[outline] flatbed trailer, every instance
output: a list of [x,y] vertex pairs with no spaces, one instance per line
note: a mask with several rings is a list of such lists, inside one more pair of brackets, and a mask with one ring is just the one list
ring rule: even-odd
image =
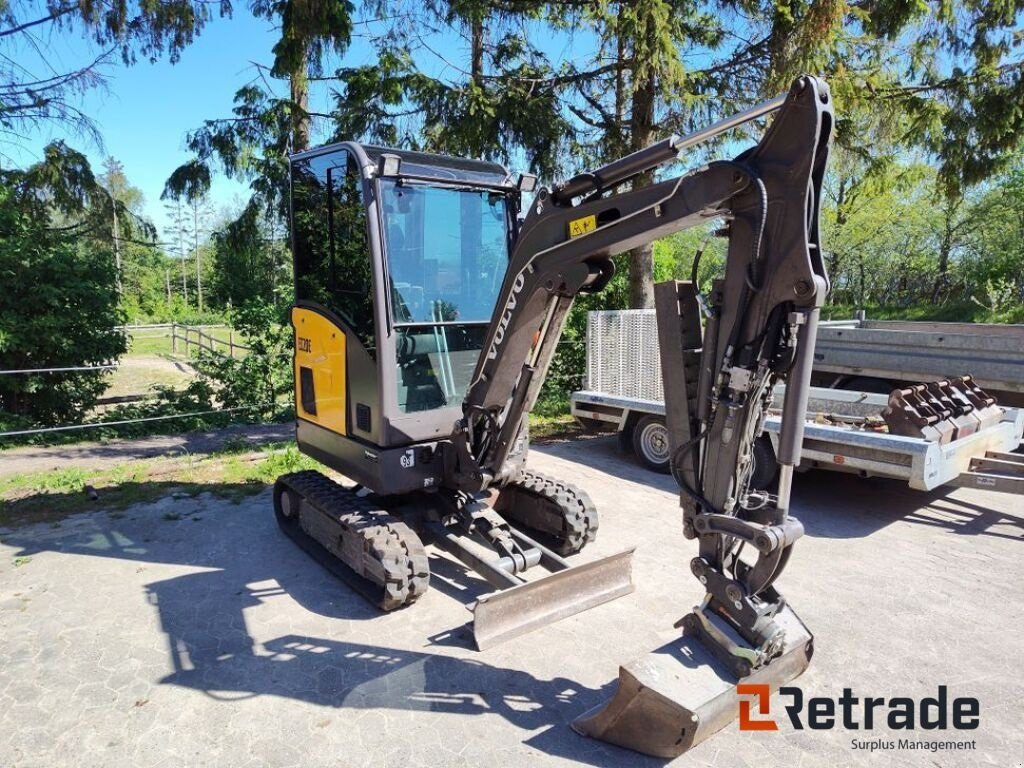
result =
[[969,374],[987,392],[1003,405],[1024,406],[1024,325],[938,322],[924,321],[888,321],[868,320],[861,311],[856,319],[822,322],[818,326],[812,380],[815,385],[885,393],[908,384],[924,382]]
[[[1024,454],[1016,453],[1024,433],[1024,409],[1005,408],[1000,421],[972,434],[943,444],[919,438],[890,434],[876,425],[865,426],[885,408],[889,398],[882,394],[812,386],[807,410],[801,469],[819,468],[902,480],[912,488],[927,491],[943,485],[972,487],[1024,494]],[[669,472],[668,436],[664,426],[664,403],[661,397],[661,374],[653,312],[641,310],[590,312],[587,345],[587,387],[571,395],[571,412],[585,427],[616,430],[623,447],[634,452],[641,463],[656,471]],[[774,452],[777,446],[781,411],[774,408],[766,420],[761,438],[755,444],[755,486],[768,487],[775,475]],[[779,386],[773,394],[773,403],[781,408],[784,390]]]

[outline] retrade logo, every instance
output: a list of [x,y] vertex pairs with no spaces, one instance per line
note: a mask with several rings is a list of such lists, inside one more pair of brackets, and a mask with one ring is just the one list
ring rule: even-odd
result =
[[[901,697],[859,697],[849,688],[844,688],[840,697],[806,697],[800,688],[789,686],[781,687],[782,707],[793,730],[830,730],[834,728],[871,731],[881,726],[896,731],[931,730],[975,730],[980,725],[980,702],[974,697],[951,697],[946,685],[939,685],[935,695],[921,698]],[[739,729],[745,731],[778,731],[778,723],[771,717],[770,706],[771,691],[769,685],[740,683],[735,686],[739,700]]]
[[753,719],[751,715],[751,705],[756,701],[758,714],[765,716],[770,715],[770,687],[766,684],[737,684],[736,689],[738,695],[742,697],[739,702],[739,730],[744,731],[773,731],[778,730],[778,724],[772,719]]

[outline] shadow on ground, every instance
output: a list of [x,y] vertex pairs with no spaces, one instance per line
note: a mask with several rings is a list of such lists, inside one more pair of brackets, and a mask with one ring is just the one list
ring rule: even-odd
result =
[[[166,498],[119,513],[79,516],[53,528],[39,525],[2,532],[3,542],[23,558],[45,551],[150,563],[187,565],[207,569],[146,583],[145,595],[157,612],[174,671],[160,682],[200,691],[212,698],[231,700],[268,695],[298,700],[322,707],[348,710],[385,709],[500,716],[530,734],[524,742],[539,751],[599,766],[661,763],[576,736],[568,728],[572,719],[609,698],[613,684],[594,690],[567,678],[540,679],[528,673],[488,663],[464,652],[472,638],[461,624],[462,609],[452,605],[453,628],[424,641],[440,647],[438,653],[402,650],[368,640],[418,631],[416,605],[399,616],[385,617],[333,578],[276,529],[267,492],[241,505],[206,496],[191,500],[172,497],[176,483],[156,484],[145,492]],[[796,477],[794,510],[813,537],[861,538],[900,520],[943,529],[954,535],[989,535],[1012,539],[1024,537],[1024,520],[939,493],[922,494],[896,482],[819,472]],[[618,482],[652,485],[675,496],[674,481],[639,468],[616,450],[614,438],[593,438],[580,445],[554,443],[536,448],[539,452],[603,470]],[[432,558],[432,588],[465,603],[490,589],[447,559]],[[247,626],[244,610],[290,597],[314,617],[277,601],[282,610],[260,625],[259,636],[273,638],[257,642]],[[221,493],[251,492],[251,486],[221,489]],[[347,625],[329,625],[315,616],[348,621]],[[667,500],[665,514],[675,517],[679,511]],[[680,537],[681,554],[688,547]]]
[[[824,470],[812,470],[795,474],[793,486],[793,514],[803,522],[808,535],[825,538],[861,538],[899,521],[945,530],[960,535],[981,535],[1024,540],[1024,516],[1014,516],[951,496],[953,489],[943,487],[926,493],[912,489],[904,482],[883,478],[863,478],[856,475]],[[616,436],[596,435],[565,443],[552,442],[530,448],[534,451],[576,462],[583,462],[624,481],[655,487],[671,494],[678,494],[678,489],[672,477],[648,470],[619,448]],[[995,529],[998,525],[1017,529],[1017,534]],[[678,514],[673,507],[667,514]],[[836,499],[843,499],[843,504],[836,504]]]
[[[615,682],[594,690],[567,678],[540,679],[527,672],[487,663],[458,650],[435,653],[399,649],[367,641],[397,633],[408,637],[416,629],[396,624],[397,615],[386,617],[313,561],[276,527],[268,492],[241,504],[205,495],[195,500],[171,497],[174,484],[167,483],[165,499],[117,513],[99,513],[71,518],[57,528],[39,525],[3,531],[3,544],[17,548],[16,558],[47,552],[122,559],[144,563],[186,565],[206,569],[145,584],[145,599],[156,609],[174,672],[157,682],[192,689],[226,702],[270,695],[340,710],[384,709],[477,715],[498,715],[529,734],[523,743],[539,751],[596,766],[660,765],[664,763],[578,736],[570,728],[571,720],[612,697]],[[452,561],[432,555],[431,588],[465,603],[492,589]],[[261,625],[259,635],[274,638],[257,642],[247,626],[245,610],[289,597],[312,614],[351,623],[330,625],[281,602],[282,612]],[[447,631],[421,639],[427,646],[467,649],[473,646],[469,627],[458,623]],[[415,624],[418,606],[411,606],[400,614]],[[455,605],[450,613],[457,622],[468,614]]]

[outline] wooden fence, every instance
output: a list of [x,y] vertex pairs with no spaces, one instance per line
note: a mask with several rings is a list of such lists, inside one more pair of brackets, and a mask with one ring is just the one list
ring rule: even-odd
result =
[[[218,354],[226,354],[234,359],[236,350],[243,352],[251,351],[248,346],[235,342],[233,329],[228,328],[228,339],[224,340],[204,331],[202,327],[173,323],[169,325],[171,329],[172,354],[178,354],[179,348],[179,342],[182,346],[185,357],[189,357],[193,348],[206,350]],[[215,326],[205,326],[210,329]]]

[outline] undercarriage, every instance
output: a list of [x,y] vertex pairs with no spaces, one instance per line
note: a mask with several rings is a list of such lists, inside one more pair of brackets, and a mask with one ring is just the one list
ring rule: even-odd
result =
[[[413,604],[429,587],[429,566],[425,542],[446,551],[499,591],[480,598],[474,607],[473,636],[480,650],[540,626],[632,592],[630,550],[595,562],[573,566],[563,556],[577,553],[597,537],[598,513],[588,496],[579,489],[536,472],[524,471],[520,479],[495,492],[475,494],[437,492],[380,497],[359,486],[344,486],[313,470],[281,476],[273,488],[275,513],[281,529],[324,566],[382,611],[391,611]],[[549,573],[540,579],[526,580],[539,569]]]

